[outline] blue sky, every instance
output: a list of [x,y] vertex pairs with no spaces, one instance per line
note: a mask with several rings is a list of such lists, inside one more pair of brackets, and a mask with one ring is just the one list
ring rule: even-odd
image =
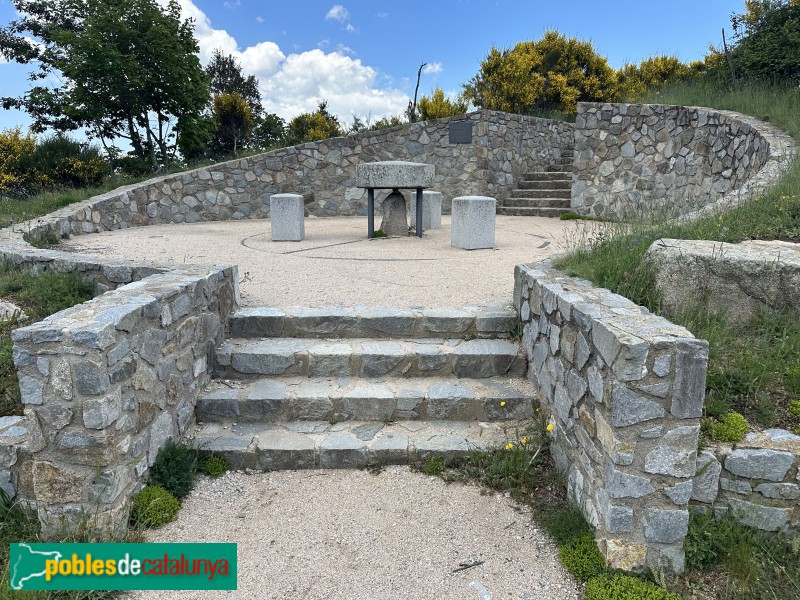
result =
[[[716,0],[672,0],[668,2],[617,0],[606,2],[576,0],[559,2],[495,0],[420,1],[416,0],[329,1],[179,0],[184,15],[194,18],[203,64],[215,47],[237,56],[247,72],[257,76],[266,109],[287,118],[314,109],[319,100],[327,99],[329,108],[349,124],[352,115],[378,117],[402,112],[413,93],[417,69],[422,62],[429,63],[420,83],[420,93],[427,93],[437,85],[449,93],[455,93],[477,72],[480,63],[491,47],[506,48],[520,41],[539,39],[547,28],[592,41],[597,51],[608,58],[609,64],[617,69],[627,62],[638,62],[651,55],[672,54],[685,61],[701,59],[709,44],[720,45],[722,27],[730,35],[730,13],[743,11],[744,1]],[[0,62],[0,95],[18,95],[27,89],[27,67]],[[26,128],[30,120],[21,112],[0,110],[0,129],[17,125]],[[0,0],[0,24],[15,18],[15,11],[9,0]]]

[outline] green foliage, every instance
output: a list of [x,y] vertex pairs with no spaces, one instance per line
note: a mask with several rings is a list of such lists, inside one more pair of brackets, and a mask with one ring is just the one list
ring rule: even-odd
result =
[[344,132],[337,118],[327,111],[327,102],[323,101],[319,103],[317,111],[310,113],[304,113],[297,116],[290,121],[287,129],[286,140],[290,145],[342,136]]
[[605,573],[589,579],[585,588],[585,594],[586,600],[681,600],[680,596],[664,589],[651,582],[633,576],[620,573]]
[[606,59],[596,53],[591,43],[572,38],[568,38],[555,31],[548,31],[541,40],[519,43],[509,50],[499,50],[492,48],[481,64],[479,72],[464,87],[463,95],[464,99],[481,108],[499,110],[515,113],[531,114],[548,109],[558,109],[567,114],[575,114],[577,101],[612,101],[616,95],[616,73],[607,63]]
[[0,197],[18,198],[27,196],[37,185],[34,174],[24,167],[25,160],[29,158],[36,146],[36,139],[30,134],[22,136],[20,128],[4,129],[0,134]]
[[420,120],[436,119],[467,113],[467,103],[461,100],[451,100],[445,97],[444,92],[438,86],[432,91],[430,96],[423,95],[419,100],[417,107]]
[[134,496],[131,511],[131,522],[135,527],[158,528],[175,520],[180,508],[180,501],[166,489],[157,485],[151,485],[144,488]]
[[230,94],[217,94],[213,100],[213,111],[216,128],[216,138],[223,151],[231,152],[236,156],[242,144],[251,134],[254,124],[254,120],[251,109],[243,97],[237,93]]
[[163,487],[177,498],[183,498],[194,488],[198,462],[198,451],[187,446],[169,439],[159,452],[153,465],[150,470],[150,480],[152,485]]
[[247,104],[254,119],[258,118],[263,110],[261,102],[261,97],[256,78],[252,75],[245,77],[239,62],[233,55],[226,55],[219,49],[215,49],[212,53],[208,64],[205,68],[205,72],[209,79],[209,90],[212,96],[238,94]]
[[183,115],[200,113],[208,101],[208,81],[200,65],[191,20],[181,20],[179,2],[172,0],[162,7],[156,0],[90,0],[86,2],[69,2],[62,0],[12,0],[19,17],[0,30],[7,58],[23,63],[35,62],[39,69],[31,79],[47,79],[47,85],[35,85],[20,98],[3,98],[4,107],[25,110],[33,120],[33,131],[40,132],[52,128],[58,131],[70,131],[85,127],[91,135],[104,141],[126,137],[138,159],[149,157],[154,168],[167,165],[174,150],[173,124]]
[[583,537],[587,534],[592,535],[592,529],[586,521],[578,508],[571,505],[563,505],[565,506],[547,507],[539,514],[539,520],[547,532],[556,542],[560,546],[564,545],[573,540]]
[[202,464],[202,471],[208,476],[214,478],[218,478],[226,473],[230,466],[227,460],[221,456],[212,454],[205,458]]
[[582,215],[575,212],[569,211],[560,215],[559,220],[582,220],[602,222],[607,222],[611,220],[605,218],[588,215]]
[[745,417],[736,412],[729,412],[721,418],[719,422],[713,422],[708,425],[707,429],[708,433],[713,439],[724,442],[737,442],[743,439],[750,426]]
[[584,533],[559,546],[559,557],[565,569],[580,581],[587,581],[606,570],[605,561],[598,548],[593,533]]
[[423,473],[430,476],[437,476],[442,474],[445,469],[445,462],[442,456],[438,455],[431,455],[426,458],[422,468]]
[[662,55],[648,58],[637,65],[627,64],[618,72],[619,95],[625,102],[635,102],[639,101],[651,93],[656,92],[669,85],[700,76],[705,67],[703,63],[693,63],[689,66],[673,56]]
[[732,20],[736,34],[736,43],[732,51],[732,59],[737,75],[745,79],[792,85],[800,84],[800,3],[795,0],[789,2],[777,0],[755,1],[746,2],[747,12],[743,15],[734,15]]
[[253,132],[253,142],[256,147],[266,149],[280,146],[285,144],[287,126],[285,121],[276,114],[269,113],[256,118],[256,122]]

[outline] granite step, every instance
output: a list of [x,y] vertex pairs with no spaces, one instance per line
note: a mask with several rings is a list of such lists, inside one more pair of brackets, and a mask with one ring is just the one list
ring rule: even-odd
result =
[[511,306],[444,308],[411,308],[407,309],[385,308],[296,308],[282,309],[267,307],[242,307],[229,318],[229,329],[231,337],[248,338],[262,337],[333,338],[400,338],[404,337],[425,338],[508,338],[517,323],[517,314]]
[[510,195],[514,198],[564,198],[568,199],[571,198],[571,189],[567,188],[563,189],[551,189],[547,188],[535,189],[521,189],[512,189]]
[[368,379],[360,378],[306,378],[297,376],[264,378],[249,381],[213,380],[198,400],[195,411],[197,421],[218,422],[234,419],[238,422],[256,422],[267,423],[291,420],[348,421],[450,420],[467,421],[506,421],[532,417],[534,413],[534,388],[527,379],[499,377],[483,379],[461,379],[437,377]]
[[571,181],[572,175],[571,173],[559,171],[540,171],[538,172],[533,172],[524,174],[521,179],[529,181],[551,181],[562,180]]
[[501,207],[512,207],[551,208],[570,208],[570,198],[506,198],[501,202]]
[[539,190],[548,189],[571,190],[571,179],[544,179],[540,180],[536,179],[524,179],[518,182],[519,189],[524,190]]
[[530,207],[510,207],[502,206],[497,209],[497,215],[514,216],[533,216],[555,218],[559,218],[561,215],[571,211],[570,208]]
[[233,338],[225,341],[216,351],[215,376],[219,378],[243,378],[264,375],[299,375],[313,377],[373,377],[400,376],[404,377],[455,376],[461,378],[483,378],[497,376],[524,376],[526,368],[526,360],[519,344],[505,340],[471,339],[406,338],[390,340],[363,338],[319,339],[287,338]]
[[320,468],[326,469],[363,467],[368,465],[411,464],[423,463],[429,456],[440,456],[446,460],[462,457],[477,449],[485,450],[511,442],[516,443],[522,438],[529,423],[509,421],[501,423],[447,421],[402,421],[391,423],[350,421],[332,424],[324,421],[290,421],[277,424],[227,422],[196,424],[191,441],[192,445],[203,451],[213,452],[226,458],[233,469],[250,469],[262,471]]

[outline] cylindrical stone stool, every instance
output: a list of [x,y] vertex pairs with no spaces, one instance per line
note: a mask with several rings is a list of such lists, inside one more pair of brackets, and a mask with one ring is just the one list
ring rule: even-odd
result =
[[302,241],[304,237],[304,200],[302,195],[298,194],[285,193],[272,195],[270,197],[271,241]]
[[494,247],[495,237],[496,205],[496,199],[491,197],[477,196],[455,197],[452,202],[451,215],[451,246],[464,249],[486,249]]
[[[442,202],[442,193],[423,189],[423,203],[422,226],[424,230],[441,228]],[[416,195],[412,194],[408,204],[408,217],[413,226],[415,222],[416,214]]]

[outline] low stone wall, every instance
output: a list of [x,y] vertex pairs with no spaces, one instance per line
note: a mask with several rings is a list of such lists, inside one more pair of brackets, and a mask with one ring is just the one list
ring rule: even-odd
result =
[[523,348],[529,359],[528,377],[540,391],[541,409],[554,426],[551,448],[557,468],[567,477],[569,496],[596,530],[598,544],[610,566],[630,570],[650,568],[681,572],[684,562],[682,544],[688,528],[688,507],[696,468],[699,419],[703,411],[708,343],[694,338],[689,331],[650,313],[621,296],[592,286],[589,281],[568,277],[545,262],[531,267],[518,265],[515,270],[515,302],[523,327]]
[[770,429],[760,433],[749,433],[744,440],[733,447],[727,444],[715,443],[698,455],[697,467],[692,496],[692,509],[705,511],[712,509],[717,517],[729,512],[738,520],[747,525],[768,531],[792,531],[800,534],[800,447],[800,437],[782,429]]
[[[304,195],[308,214],[317,216],[366,215],[366,190],[356,187],[356,164],[387,160],[403,160],[432,164],[436,171],[434,189],[444,194],[443,211],[449,212],[451,198],[466,195],[504,196],[523,173],[546,167],[573,146],[573,124],[493,111],[480,111],[465,115],[422,122],[300,145],[150,180],[139,184],[124,187],[66,208],[44,218],[44,224],[60,235],[74,235],[144,225],[269,217],[269,195],[290,192]],[[452,125],[471,126],[471,143],[450,142]],[[380,203],[384,195],[379,194],[375,202]]]
[[4,255],[24,268],[74,270],[94,279],[105,293],[91,301],[57,313],[40,322],[13,331],[13,357],[18,373],[25,416],[0,417],[0,487],[37,509],[46,534],[88,518],[101,527],[126,527],[130,500],[145,479],[159,449],[170,437],[180,437],[193,423],[196,397],[210,378],[211,355],[224,338],[225,322],[238,301],[237,267],[191,267],[169,270],[153,265],[139,267],[119,261],[105,261],[51,250],[6,251]]
[[579,103],[575,127],[574,175],[572,190],[572,208],[580,213],[619,219],[630,219],[645,215],[679,216],[720,207],[727,207],[755,196],[774,183],[796,154],[796,145],[789,135],[768,123],[735,112],[683,106]]
[[756,316],[759,309],[765,307],[793,312],[800,315],[800,297],[796,294],[800,287],[800,243],[753,241],[732,244],[712,241],[661,239],[648,248],[647,259],[656,272],[656,285],[663,298],[665,308],[673,312],[702,300],[713,312],[724,313],[733,322],[745,322]]

